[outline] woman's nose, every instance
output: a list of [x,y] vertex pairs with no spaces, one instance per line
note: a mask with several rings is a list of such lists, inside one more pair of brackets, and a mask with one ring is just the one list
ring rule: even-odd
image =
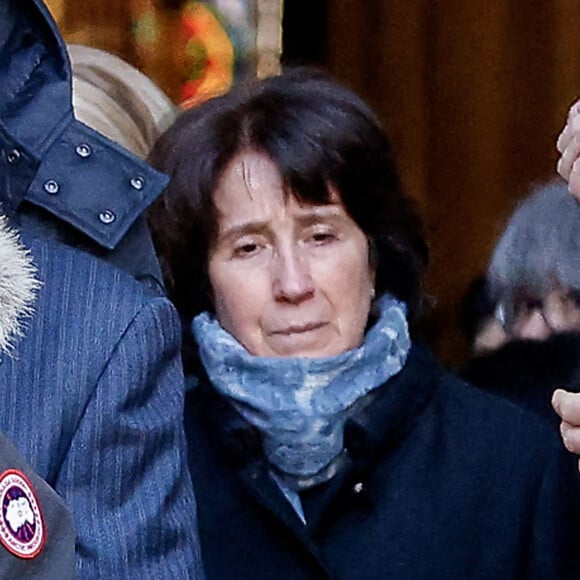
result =
[[277,254],[274,259],[273,276],[273,288],[275,299],[295,303],[301,302],[311,297],[314,292],[314,287],[312,279],[308,257],[304,255],[299,248],[294,247],[286,251]]

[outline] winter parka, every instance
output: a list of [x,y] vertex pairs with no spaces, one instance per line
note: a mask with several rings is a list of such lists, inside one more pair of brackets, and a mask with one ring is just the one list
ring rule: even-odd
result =
[[29,231],[37,237],[53,238],[102,258],[154,287],[163,287],[160,270],[142,213],[166,186],[167,178],[130,152],[75,119],[72,104],[72,74],[66,47],[55,23],[42,0],[1,0],[0,5],[0,202],[4,211],[20,231]]

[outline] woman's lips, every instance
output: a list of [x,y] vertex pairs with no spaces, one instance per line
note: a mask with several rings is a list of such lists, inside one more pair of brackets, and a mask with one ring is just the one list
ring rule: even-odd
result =
[[310,323],[297,325],[293,325],[279,330],[272,331],[271,334],[274,335],[281,335],[286,336],[294,334],[301,334],[317,330],[323,327],[328,323],[325,322],[320,322],[316,323]]

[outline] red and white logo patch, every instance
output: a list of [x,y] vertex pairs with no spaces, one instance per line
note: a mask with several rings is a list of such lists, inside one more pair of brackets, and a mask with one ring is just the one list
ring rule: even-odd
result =
[[44,520],[36,494],[32,485],[24,473],[14,469],[10,469],[3,472],[0,476],[0,541],[5,548],[13,554],[21,558],[28,559],[36,557],[44,546],[46,539]]

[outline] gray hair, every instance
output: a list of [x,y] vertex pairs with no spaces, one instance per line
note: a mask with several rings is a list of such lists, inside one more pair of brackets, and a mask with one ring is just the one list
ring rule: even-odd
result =
[[542,297],[558,286],[567,289],[580,290],[580,205],[568,191],[566,182],[556,179],[536,188],[521,202],[510,218],[494,250],[488,270],[488,277],[494,296],[508,310],[513,307],[514,302],[523,292],[531,297]]
[[177,113],[177,108],[163,91],[151,79],[134,67],[120,58],[104,50],[76,44],[68,44],[68,50],[71,61],[73,77],[73,106],[76,118],[142,158],[146,158],[155,141],[173,122]]

